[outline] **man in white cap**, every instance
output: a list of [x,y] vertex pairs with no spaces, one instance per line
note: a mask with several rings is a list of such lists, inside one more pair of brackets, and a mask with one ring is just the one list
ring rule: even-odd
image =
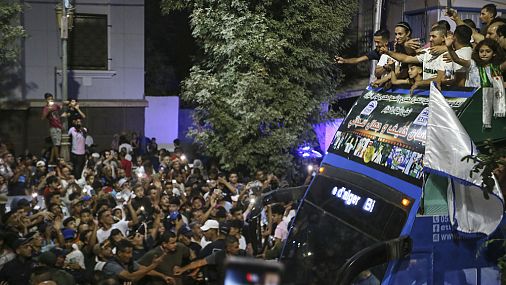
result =
[[35,192],[40,192],[46,185],[46,178],[47,172],[46,163],[41,160],[36,163],[35,174],[31,177],[30,181],[30,185],[35,187]]
[[201,228],[203,232],[205,239],[211,242],[204,246],[199,254],[198,258],[204,258],[209,255],[213,253],[214,250],[223,250],[225,247],[225,236],[220,233],[220,226],[217,220],[208,219]]
[[[215,240],[217,235],[218,235],[218,231],[220,227],[218,221],[214,220],[207,220],[204,224],[204,225],[200,227],[200,229],[204,235],[200,241],[200,246],[203,248]],[[204,232],[208,232],[207,234]]]
[[36,164],[37,169],[38,168],[41,167],[45,167],[45,162],[41,160],[42,161],[38,161]]

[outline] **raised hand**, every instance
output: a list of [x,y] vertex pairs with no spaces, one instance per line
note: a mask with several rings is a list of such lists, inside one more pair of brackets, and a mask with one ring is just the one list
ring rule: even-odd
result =
[[445,45],[448,47],[452,47],[452,46],[454,42],[454,38],[453,34],[448,34],[445,38]]
[[43,219],[49,220],[53,220],[55,217],[56,216],[52,213],[48,211],[43,211],[39,213],[41,213],[41,215],[45,218]]
[[434,46],[429,48],[430,54],[434,56],[438,56],[446,52],[447,52],[448,49],[447,46],[439,45],[441,46]]
[[335,58],[336,63],[341,64],[345,64],[346,62],[346,61],[343,57],[337,56]]
[[227,181],[222,177],[218,177],[217,181],[222,184],[225,184]]
[[447,7],[445,12],[445,16],[449,17],[450,18],[454,21],[456,21],[459,17],[457,11],[457,10]]
[[211,196],[210,201],[210,206],[213,208],[217,205],[218,197],[216,196]]
[[375,88],[382,86],[384,82],[382,81],[384,80],[378,79],[371,83],[371,86]]
[[421,43],[419,38],[414,38],[410,39],[405,42],[405,46],[411,49],[416,50],[420,48],[421,48]]

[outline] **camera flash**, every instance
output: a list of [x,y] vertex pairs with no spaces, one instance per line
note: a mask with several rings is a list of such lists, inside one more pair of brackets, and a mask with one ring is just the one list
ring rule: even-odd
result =
[[143,213],[145,210],[144,206],[141,206],[140,209]]
[[181,155],[180,157],[182,161],[185,161],[186,160],[186,156],[185,155]]
[[313,166],[312,165],[308,165],[308,171],[312,171],[313,170]]
[[39,195],[35,192],[33,193],[32,194],[32,198],[35,198]]

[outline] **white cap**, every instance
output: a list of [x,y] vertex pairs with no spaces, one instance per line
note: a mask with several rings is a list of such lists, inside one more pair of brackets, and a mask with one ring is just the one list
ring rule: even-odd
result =
[[121,178],[118,182],[118,186],[121,187],[127,182],[127,179],[125,178]]
[[235,202],[237,202],[239,198],[239,195],[233,195],[235,196],[231,196],[231,200]]
[[36,164],[36,167],[41,167],[45,166],[45,162],[41,160],[42,161],[38,161]]
[[98,153],[93,153],[91,156],[94,158],[100,158],[100,154]]
[[201,228],[202,231],[206,231],[210,229],[219,229],[219,225],[218,221],[209,219],[211,220],[207,220]]
[[175,188],[174,189],[173,187],[172,192],[175,196],[181,196],[181,193],[179,189]]

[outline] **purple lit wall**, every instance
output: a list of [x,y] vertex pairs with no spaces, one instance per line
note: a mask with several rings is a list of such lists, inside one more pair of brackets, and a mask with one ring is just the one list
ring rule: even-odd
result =
[[323,152],[323,154],[325,154],[328,148],[331,143],[334,136],[336,132],[343,120],[343,118],[340,118],[316,125],[313,126],[315,132],[321,149]]
[[145,111],[145,135],[150,138],[155,137],[157,140],[158,145],[172,144],[173,140],[178,137],[179,113],[179,97],[173,96],[169,97],[165,96],[164,97],[146,96],[146,99],[149,104]]

